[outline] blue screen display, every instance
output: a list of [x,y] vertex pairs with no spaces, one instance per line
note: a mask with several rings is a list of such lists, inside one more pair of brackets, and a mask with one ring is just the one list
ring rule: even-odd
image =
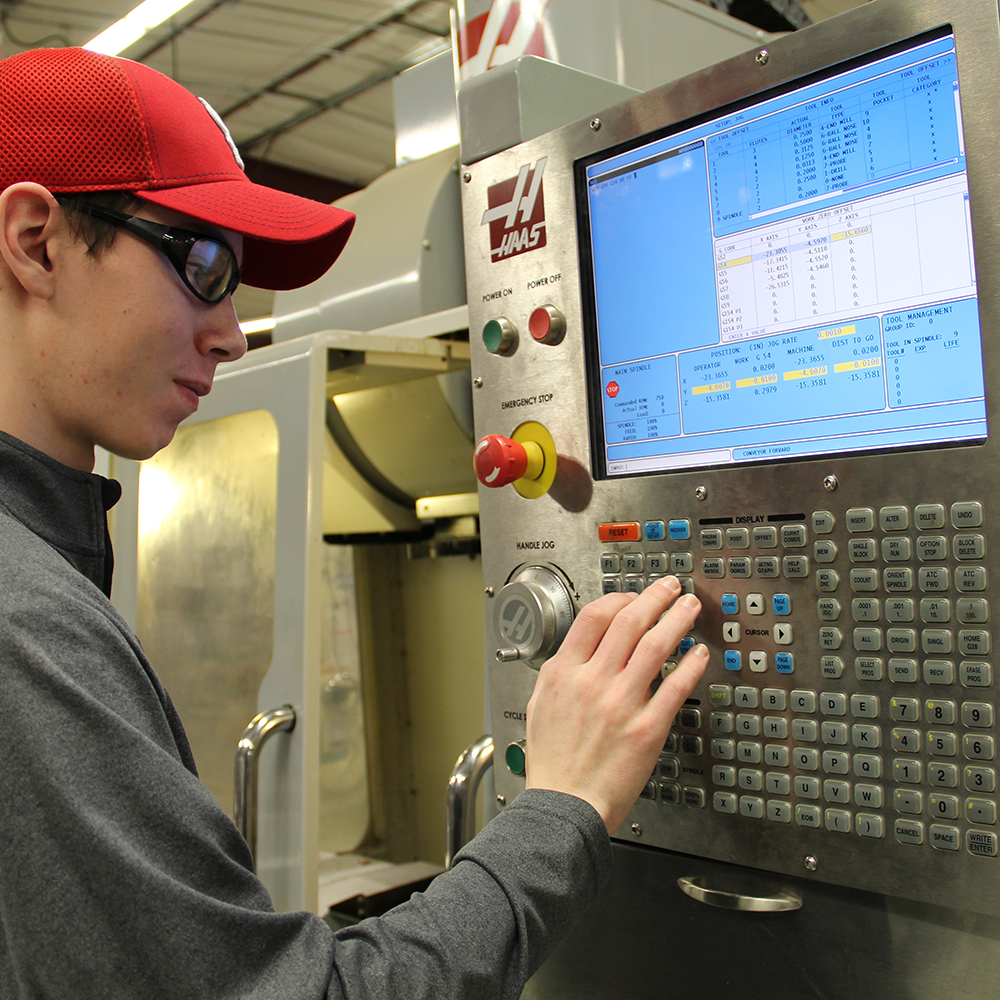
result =
[[690,128],[583,164],[593,299],[606,472],[608,476],[984,439],[987,428],[974,260],[954,37],[946,34],[828,76]]

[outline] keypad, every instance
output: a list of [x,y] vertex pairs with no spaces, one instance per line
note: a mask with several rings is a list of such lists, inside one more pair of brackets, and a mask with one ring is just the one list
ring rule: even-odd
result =
[[978,501],[928,502],[823,510],[782,517],[748,517],[745,523],[700,524],[696,518],[657,518],[669,527],[661,538],[613,545],[599,555],[604,592],[639,590],[663,573],[674,573],[707,604],[698,627],[710,628],[687,641],[708,641],[715,649],[706,702],[681,711],[654,774],[655,797],[662,806],[718,813],[721,822],[812,828],[816,837],[852,836],[913,849],[992,858],[1000,853],[997,722],[993,691],[992,614],[987,561],[986,505]]

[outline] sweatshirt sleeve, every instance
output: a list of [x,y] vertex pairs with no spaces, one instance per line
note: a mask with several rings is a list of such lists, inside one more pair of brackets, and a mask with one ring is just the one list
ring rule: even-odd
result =
[[608,875],[611,847],[601,819],[587,803],[555,792],[526,792],[476,838],[427,891],[386,915],[335,933],[314,913],[275,913],[266,890],[252,873],[247,847],[217,802],[189,768],[157,682],[137,642],[103,596],[52,552],[0,539],[0,876],[0,998],[58,999],[98,995],[103,1000],[306,1000],[380,998],[475,1000],[513,998]]
[[602,820],[589,804],[559,792],[527,790],[457,855],[453,869],[437,878],[427,891],[381,917],[337,933],[336,972],[340,993],[331,987],[330,996],[361,1000],[454,998],[460,1000],[516,1000],[526,983],[605,882],[611,870],[611,844]]

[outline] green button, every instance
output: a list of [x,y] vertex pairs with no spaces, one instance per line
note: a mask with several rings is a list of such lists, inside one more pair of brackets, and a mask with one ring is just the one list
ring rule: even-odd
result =
[[505,761],[508,768],[515,776],[523,776],[525,773],[525,755],[524,748],[518,743],[513,743],[507,746],[505,754]]
[[483,343],[487,350],[492,353],[496,353],[500,350],[503,338],[503,330],[501,324],[496,320],[491,320],[484,326],[482,335]]

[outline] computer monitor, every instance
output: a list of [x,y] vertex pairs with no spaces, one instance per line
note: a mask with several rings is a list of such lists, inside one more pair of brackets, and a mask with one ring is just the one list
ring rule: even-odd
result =
[[613,477],[701,467],[965,442],[986,438],[987,418],[963,127],[954,33],[947,27],[846,62],[702,116],[581,159],[576,166],[586,324],[590,340],[590,381],[597,476]]

